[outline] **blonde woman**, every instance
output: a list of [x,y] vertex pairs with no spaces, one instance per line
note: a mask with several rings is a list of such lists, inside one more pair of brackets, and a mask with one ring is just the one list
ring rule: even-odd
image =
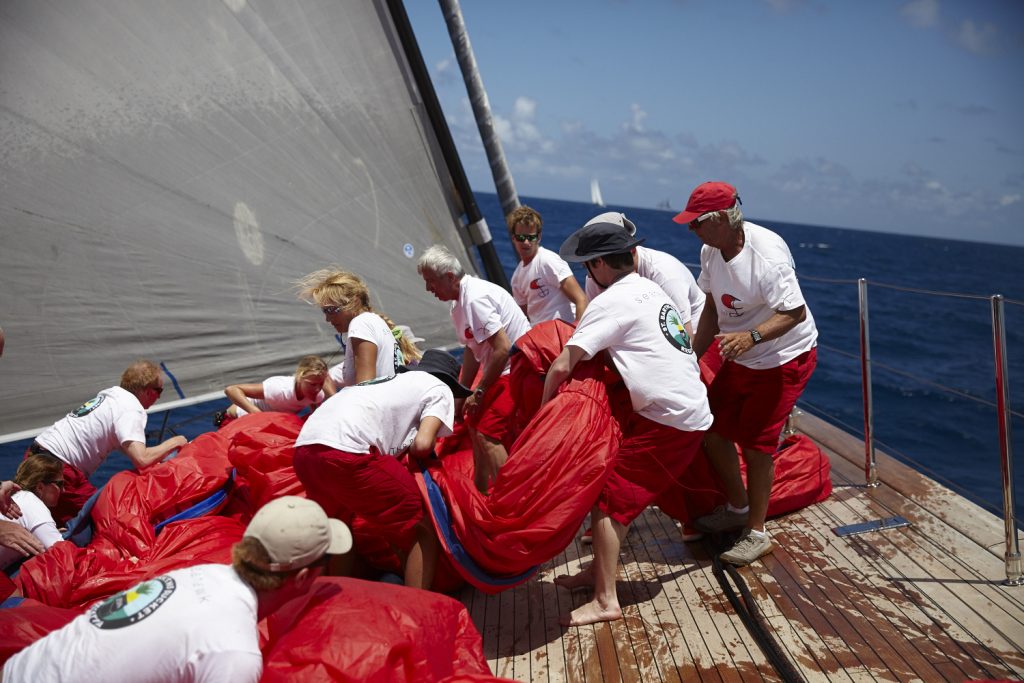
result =
[[309,274],[298,283],[300,297],[319,306],[326,319],[339,333],[348,335],[342,372],[342,385],[349,386],[377,378],[393,376],[401,365],[420,359],[422,353],[405,334],[394,334],[399,328],[384,314],[371,308],[369,289],[361,278],[353,273],[335,268],[327,268]]
[[[63,462],[50,454],[33,454],[26,457],[17,468],[13,481],[21,489],[10,497],[22,513],[17,519],[0,514],[0,520],[13,522],[25,527],[46,549],[62,539],[53,517],[51,510],[56,507],[64,487]],[[15,561],[23,558],[24,554],[16,549],[0,546],[0,569],[5,568]]]
[[328,368],[322,359],[314,354],[301,359],[293,376],[273,376],[259,383],[229,385],[225,390],[225,394],[233,403],[224,412],[218,412],[214,417],[214,425],[220,427],[224,422],[247,414],[267,411],[278,412],[298,413],[307,407],[314,409],[329,395],[324,391],[325,383],[328,378]]

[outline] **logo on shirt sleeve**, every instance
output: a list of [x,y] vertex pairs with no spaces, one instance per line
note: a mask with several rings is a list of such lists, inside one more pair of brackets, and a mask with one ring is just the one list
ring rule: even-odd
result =
[[667,340],[677,349],[688,354],[693,354],[691,340],[684,327],[680,316],[677,310],[669,304],[664,304],[661,309],[659,315],[659,322],[661,331]]
[[120,592],[104,601],[91,610],[89,614],[89,621],[95,627],[106,630],[122,628],[139,622],[149,617],[175,592],[176,586],[174,579],[168,576],[161,576],[154,579],[145,581],[126,591]]
[[92,412],[101,405],[105,398],[103,395],[99,395],[94,398],[84,403],[69,414],[71,417],[84,417]]

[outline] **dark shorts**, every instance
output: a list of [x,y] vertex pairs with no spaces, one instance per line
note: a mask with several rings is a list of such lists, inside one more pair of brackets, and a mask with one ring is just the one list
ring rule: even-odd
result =
[[482,398],[479,412],[474,416],[465,415],[464,420],[466,425],[479,433],[504,443],[506,447],[510,446],[509,441],[513,431],[513,415],[515,408],[510,387],[510,376],[506,374],[501,376],[484,394]]
[[708,389],[708,400],[715,420],[709,431],[720,435],[744,448],[769,453],[776,453],[781,432],[792,409],[807,383],[816,365],[816,347],[776,368],[756,370],[728,361],[724,363]]
[[413,474],[395,457],[376,454],[353,454],[317,444],[296,447],[293,466],[309,497],[322,506],[328,515],[350,523],[354,514],[364,519],[369,530],[385,539],[396,548],[405,549],[412,544],[414,528],[423,516],[424,504]]
[[676,484],[677,479],[700,453],[704,431],[686,432],[657,423],[635,413],[630,417],[613,469],[597,502],[599,508],[617,522],[627,526],[662,493]]

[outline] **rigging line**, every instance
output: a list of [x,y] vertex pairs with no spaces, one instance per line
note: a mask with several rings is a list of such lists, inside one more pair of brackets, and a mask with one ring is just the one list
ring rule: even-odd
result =
[[[1003,515],[1003,510],[968,491],[964,487],[940,474],[928,466],[912,457],[890,443],[876,437],[875,442],[881,450],[899,462],[912,467],[917,471],[922,473],[949,489],[970,500],[977,505],[998,516]],[[863,439],[863,429],[845,421],[817,405],[801,400],[798,407],[832,424],[842,427],[851,434]]]
[[[914,380],[920,383],[993,408],[999,408],[996,403],[963,390],[941,384],[914,374],[894,367],[876,360],[873,360],[871,365]],[[818,346],[845,357],[857,360],[861,356],[819,342]],[[1024,420],[1024,413],[1011,409],[1010,414]]]
[[931,290],[901,286],[878,282],[869,280],[868,284],[873,286],[905,292],[924,294],[954,298],[960,298],[974,300],[989,301],[991,297],[989,296]]
[[[980,397],[975,396],[962,390],[946,386],[926,379],[877,361],[872,361],[872,365],[889,371],[895,374],[912,379],[920,383],[990,407],[998,408],[996,403]],[[1024,414],[1011,409],[1010,414],[1020,418],[1024,418]]]
[[799,273],[799,279],[800,279],[833,284],[842,284],[857,285],[858,280],[826,278],[824,277],[807,275],[806,273]]

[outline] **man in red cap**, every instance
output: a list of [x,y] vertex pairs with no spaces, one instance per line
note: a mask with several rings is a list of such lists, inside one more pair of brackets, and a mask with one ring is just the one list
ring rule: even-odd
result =
[[[790,250],[778,234],[743,219],[737,189],[725,182],[705,182],[693,191],[685,209],[673,221],[687,226],[702,240],[700,286],[708,295],[694,340],[694,350],[700,357],[717,338],[724,363],[707,392],[714,420],[704,443],[710,461],[724,482],[728,503],[696,521],[695,526],[706,533],[744,529],[732,547],[721,555],[722,560],[738,565],[747,565],[773,549],[764,525],[774,473],[773,458],[784,423],[816,365],[817,330],[798,283]],[[735,443],[740,446],[747,464],[747,488],[743,487]]]

